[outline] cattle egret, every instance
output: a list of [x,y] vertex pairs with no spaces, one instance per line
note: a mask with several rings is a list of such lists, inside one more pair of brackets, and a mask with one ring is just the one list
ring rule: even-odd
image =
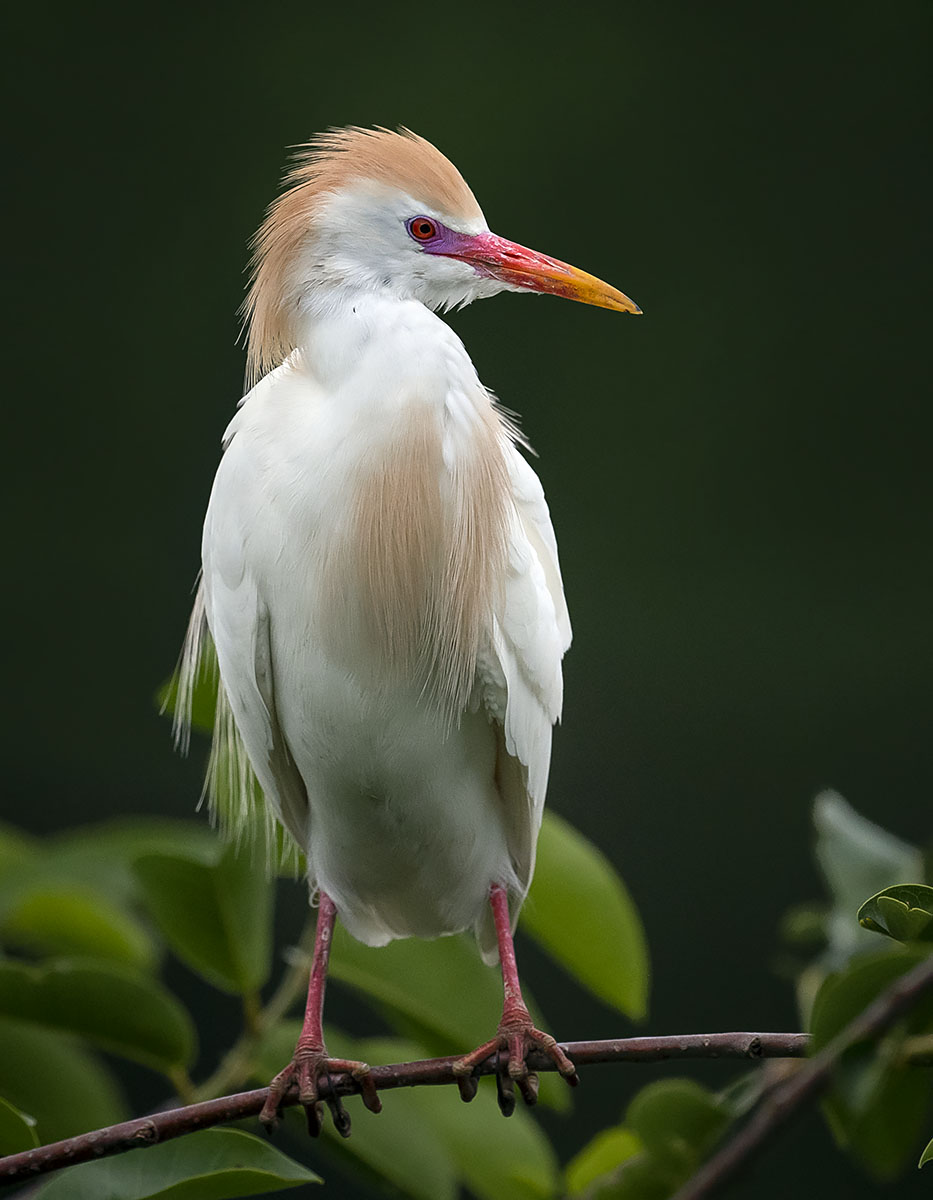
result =
[[[319,906],[305,1020],[292,1062],[273,1080],[261,1119],[273,1126],[286,1093],[296,1088],[313,1134],[321,1130],[320,1082],[336,1071],[352,1075],[368,1109],[380,1108],[368,1065],[328,1057],[321,1026],[330,939],[337,914],[351,935],[370,946],[474,930],[485,962],[501,962],[505,1005],[495,1038],[458,1061],[456,1071],[465,1100],[475,1092],[474,1068],[502,1051],[498,1100],[507,1115],[515,1105],[514,1085],[531,1104],[538,1089],[525,1057],[533,1047],[550,1056],[569,1083],[577,1082],[573,1064],[551,1036],[534,1028],[520,989],[511,935],[531,880],[549,767],[552,731],[562,700],[561,658],[572,639],[554,535],[540,481],[515,446],[521,436],[484,387],[461,341],[435,313],[504,291],[551,293],[624,313],[641,311],[627,296],[590,275],[493,234],[462,175],[432,144],[410,132],[352,128],[320,135],[302,149],[255,239],[252,285],[247,299],[249,391],[229,425],[204,524],[201,583],[182,659],[180,689],[181,737],[200,665],[213,646],[219,671],[218,708],[208,789],[227,788],[246,815],[260,784],[266,803],[307,857],[309,887]],[[327,1098],[339,1131],[349,1133],[349,1120],[338,1099]]]

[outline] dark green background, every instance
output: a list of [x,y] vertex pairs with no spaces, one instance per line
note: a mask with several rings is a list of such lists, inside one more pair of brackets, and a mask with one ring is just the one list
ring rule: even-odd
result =
[[[495,230],[597,273],[632,295],[646,311],[639,320],[551,300],[504,296],[452,318],[487,384],[524,417],[557,527],[576,638],[567,662],[565,720],[557,738],[549,801],[603,846],[627,879],[646,920],[656,971],[650,1031],[794,1027],[790,988],[770,972],[781,911],[819,890],[809,855],[809,806],[816,790],[832,784],[863,812],[912,840],[927,841],[931,824],[930,352],[930,4],[637,3],[568,6],[299,4],[99,7],[32,4],[20,12],[5,65],[17,135],[3,252],[13,335],[6,362],[7,694],[4,815],[45,830],[117,813],[192,813],[204,755],[180,762],[151,701],[181,641],[198,560],[199,529],[224,427],[240,393],[244,354],[235,345],[247,241],[275,189],[288,146],[329,125],[405,123],[437,143],[464,171]],[[811,1117],[774,1148],[738,1196],[873,1196],[876,1191],[830,1155],[828,1136]],[[529,972],[558,1037],[608,1036],[625,1025],[533,958]],[[559,1126],[565,1150],[616,1114],[649,1073],[642,1067],[587,1075],[574,1122]],[[923,1182],[914,1172],[897,1194],[920,1196]]]

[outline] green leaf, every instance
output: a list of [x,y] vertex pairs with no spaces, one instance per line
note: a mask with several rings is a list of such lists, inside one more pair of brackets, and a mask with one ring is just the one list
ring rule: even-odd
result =
[[873,896],[862,905],[858,912],[858,919],[863,928],[884,934],[900,942],[933,941],[933,887],[920,884],[906,884],[889,887]]
[[685,1177],[694,1171],[731,1122],[731,1114],[726,1103],[691,1079],[669,1079],[646,1085],[632,1100],[626,1114],[626,1124],[638,1135],[649,1155],[669,1166],[681,1169]]
[[272,887],[262,867],[232,846],[225,847],[217,863],[179,853],[146,855],[137,860],[135,865],[149,909],[172,949],[182,960],[216,986],[233,994],[254,995],[267,980],[271,966],[272,934]]
[[[921,951],[911,948],[893,952],[877,952],[873,955],[860,957],[841,971],[827,977],[815,999],[810,1025],[812,1040],[811,1053],[816,1053],[826,1045],[872,1002],[878,995],[925,957]],[[922,1032],[933,1016],[933,999],[927,998],[913,1009],[907,1020],[913,1032]]]
[[816,857],[831,889],[834,902],[827,929],[831,951],[830,966],[839,966],[854,953],[872,950],[872,938],[852,919],[864,899],[893,884],[906,883],[923,877],[922,852],[861,816],[837,793],[826,791],[817,796],[814,807],[814,820],[817,831]]
[[127,819],[117,819],[94,826],[83,827],[61,838],[58,843],[60,850],[70,848],[84,855],[95,846],[117,859],[130,864],[143,854],[165,854],[180,853],[207,862],[215,862],[223,852],[224,843],[206,821],[143,817],[134,817]]
[[[452,1161],[465,1189],[481,1200],[500,1200],[504,1196],[518,1200],[538,1200],[555,1194],[559,1176],[555,1155],[545,1135],[525,1111],[518,1108],[508,1122],[503,1120],[494,1099],[494,1082],[488,1078],[480,1081],[480,1093],[470,1105],[464,1105],[455,1087],[413,1089],[407,1093],[403,1116],[411,1125],[431,1130]],[[424,1047],[388,1039],[370,1039],[359,1046],[369,1062],[407,1061],[424,1056]],[[396,1093],[385,1099],[386,1106],[402,1095]]]
[[412,1107],[424,1124],[433,1128],[452,1156],[467,1191],[480,1200],[546,1200],[556,1194],[560,1176],[555,1153],[540,1127],[524,1108],[517,1108],[508,1122],[503,1119],[496,1103],[494,1081],[488,1077],[480,1080],[479,1093],[472,1103],[464,1106],[455,1087],[413,1089],[411,1093]]
[[42,882],[34,887],[25,887],[8,905],[0,924],[0,935],[7,944],[47,954],[110,959],[139,968],[152,968],[157,960],[156,948],[147,930],[126,910],[104,895],[80,890],[73,886]]
[[32,1149],[39,1145],[35,1118],[29,1116],[0,1096],[0,1156],[15,1154]]
[[[465,1053],[492,1037],[497,1028],[502,1008],[502,987],[499,971],[482,964],[472,935],[460,935],[427,942],[416,939],[398,940],[379,948],[366,947],[347,934],[337,919],[329,971],[330,977],[359,991],[378,1008],[396,1031],[423,1044],[430,1054]],[[565,1082],[546,1072],[541,1077],[539,1103],[563,1111],[570,1106]],[[548,1028],[533,998],[526,990],[525,999],[540,1028]]]
[[651,1083],[639,1091],[629,1105],[623,1126],[605,1133],[591,1143],[593,1157],[582,1157],[585,1173],[571,1190],[572,1194],[585,1190],[589,1200],[666,1200],[692,1176],[731,1123],[736,1109],[744,1107],[744,1100],[733,1093],[718,1097],[690,1079],[671,1079]]
[[139,896],[139,881],[134,869],[135,862],[143,856],[177,854],[207,863],[215,863],[223,853],[224,843],[206,822],[133,818],[80,828],[54,839],[49,845],[49,854],[54,860],[54,870],[74,882],[84,881],[111,894],[128,900]]
[[[495,1102],[493,1080],[480,1080],[480,1095],[469,1105],[463,1104],[455,1087],[402,1089],[383,1094],[384,1111],[377,1117],[370,1116],[355,1097],[349,1100],[355,1135],[346,1142],[336,1136],[328,1121],[324,1128],[340,1155],[351,1156],[417,1200],[432,1200],[457,1195],[457,1180],[480,1200],[542,1200],[555,1194],[559,1173],[551,1146],[535,1122],[520,1108],[508,1122],[503,1120]],[[376,1063],[419,1060],[431,1053],[424,1044],[393,1038],[354,1040],[328,1027],[325,1038],[331,1054]],[[266,1036],[262,1044],[256,1078],[264,1082],[291,1057],[301,1023],[288,1021]]]
[[[902,1064],[901,1055],[906,1038],[933,1030],[933,998],[927,996],[877,1046],[865,1042],[848,1049],[837,1066],[824,1108],[836,1138],[879,1179],[892,1179],[909,1160],[923,1131],[930,1084],[923,1071]],[[906,950],[857,958],[843,971],[828,977],[815,998],[811,1023],[814,1054],[827,1045],[883,991],[925,957],[920,951]]]
[[927,1163],[933,1161],[933,1140],[931,1140],[926,1147],[922,1154],[917,1168],[922,1168]]
[[569,824],[553,814],[546,814],[538,841],[537,862],[534,880],[522,914],[522,926],[548,953],[596,995],[635,1020],[645,1017],[649,985],[648,953],[643,928],[636,909],[622,881],[604,855]]
[[0,961],[0,1015],[89,1038],[100,1047],[166,1073],[193,1061],[195,1038],[192,1020],[176,999],[156,981],[124,967],[97,962],[59,960],[37,967],[14,961]]
[[223,1200],[238,1197],[258,1195],[322,1181],[316,1174],[257,1137],[242,1130],[221,1128],[200,1131],[150,1148],[131,1151],[124,1155],[72,1167],[43,1184],[35,1194],[43,1200]]
[[642,1151],[644,1145],[636,1134],[622,1125],[599,1132],[565,1167],[566,1188],[570,1196],[578,1196],[587,1191],[593,1183],[617,1169],[621,1164]]
[[223,851],[223,843],[207,825],[194,822],[135,818],[82,827],[51,838],[35,841],[32,850],[26,851],[8,863],[0,875],[0,921],[25,897],[36,891],[68,889],[82,894],[108,898],[112,903],[124,909],[139,897],[140,887],[132,868],[133,861],[142,854],[179,853],[215,862]]
[[414,939],[397,940],[381,948],[366,947],[349,936],[337,920],[330,963],[331,977],[360,991],[403,1018],[427,1036],[427,1045],[438,1052],[451,1053],[462,1048],[464,1053],[491,1037],[498,1025],[502,1004],[501,986],[497,972],[482,964],[473,939],[463,935],[427,942]]
[[0,1018],[0,1093],[19,1109],[36,1118],[36,1130],[41,1144],[58,1140],[122,1121],[129,1115],[112,1074],[95,1055],[71,1037],[33,1024]]
[[587,1200],[668,1200],[688,1177],[681,1172],[675,1172],[650,1155],[642,1154],[626,1159],[606,1181],[596,1181],[587,1196]]
[[824,1108],[834,1135],[879,1180],[890,1180],[897,1177],[916,1152],[915,1147],[924,1130],[929,1100],[929,1082],[918,1068],[897,1069],[888,1062],[872,1059],[865,1050],[852,1054],[837,1074],[835,1086],[824,1102]]
[[[324,1133],[331,1153],[344,1160],[349,1159],[384,1187],[386,1180],[414,1200],[455,1200],[458,1193],[456,1172],[450,1156],[431,1127],[424,1124],[412,1106],[410,1094],[392,1093],[385,1097],[383,1111],[377,1116],[368,1113],[357,1098],[347,1098],[347,1106],[354,1123],[353,1136],[347,1141],[337,1134],[330,1119],[325,1122]],[[334,1056],[371,1062],[393,1062],[425,1057],[424,1049],[396,1039],[357,1041],[329,1027],[325,1035],[329,1052]],[[290,1059],[301,1028],[299,1021],[288,1021],[279,1025],[264,1038],[260,1048],[256,1079],[264,1083]],[[303,1113],[299,1110],[288,1110],[287,1118],[303,1142],[306,1138]]]

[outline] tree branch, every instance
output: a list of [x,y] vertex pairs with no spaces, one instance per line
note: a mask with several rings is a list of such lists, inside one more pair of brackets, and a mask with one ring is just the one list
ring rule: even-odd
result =
[[[157,1113],[0,1159],[0,1186],[21,1181],[74,1164],[151,1145],[225,1122],[257,1115],[266,1101],[266,1087]],[[567,1043],[561,1045],[578,1066],[612,1062],[647,1062],[677,1059],[716,1058],[796,1058],[805,1056],[808,1036],[801,1033],[759,1033],[741,1032],[644,1037]],[[420,1085],[442,1085],[456,1083],[453,1068],[455,1056],[371,1068],[376,1089],[387,1090]],[[329,1088],[325,1079],[320,1086],[322,1099],[332,1091],[345,1096],[357,1092],[357,1084],[347,1075],[334,1075]],[[536,1053],[528,1056],[529,1067],[536,1071],[555,1070],[552,1059]],[[492,1074],[497,1067],[492,1056],[477,1068],[480,1075]],[[297,1097],[291,1095],[285,1103],[297,1104]]]
[[807,1102],[819,1094],[829,1083],[834,1066],[848,1049],[860,1042],[877,1039],[928,991],[933,991],[933,957],[924,960],[897,980],[804,1066],[766,1095],[745,1126],[712,1157],[674,1196],[672,1200],[703,1200],[720,1192],[747,1164],[749,1159]]

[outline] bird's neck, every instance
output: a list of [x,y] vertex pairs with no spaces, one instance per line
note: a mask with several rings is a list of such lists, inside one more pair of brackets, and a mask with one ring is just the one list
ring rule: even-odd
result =
[[[329,392],[340,388],[379,358],[394,361],[395,374],[418,374],[420,354],[409,354],[407,331],[417,327],[427,347],[453,336],[448,327],[417,301],[402,299],[388,291],[359,291],[348,287],[316,290],[302,308],[299,319],[298,344],[306,370]],[[379,402],[378,392],[372,392],[373,400]]]

